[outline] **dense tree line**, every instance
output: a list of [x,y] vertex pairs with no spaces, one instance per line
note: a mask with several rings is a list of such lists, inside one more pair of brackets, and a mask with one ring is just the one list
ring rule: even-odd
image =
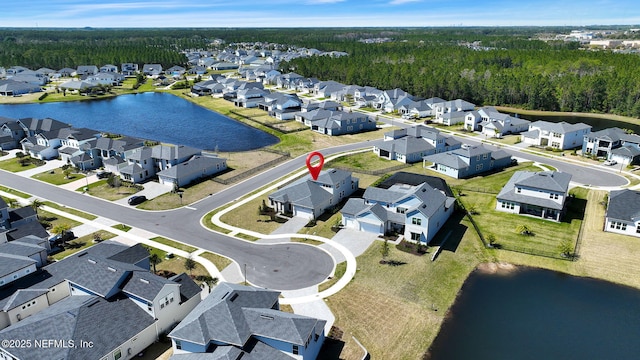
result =
[[[302,58],[281,65],[283,71],[294,70],[304,76],[387,89],[399,87],[417,96],[426,98],[436,96],[448,99],[462,98],[480,105],[513,105],[532,109],[611,113],[640,117],[640,56],[633,54],[620,54],[604,51],[588,51],[579,48],[577,43],[535,41],[539,33],[568,33],[572,28],[540,28],[536,27],[500,28],[395,28],[251,29],[111,29],[45,30],[10,29],[0,30],[0,66],[20,65],[35,69],[42,67],[57,69],[89,64],[160,63],[164,66],[184,65],[186,58],[180,51],[184,49],[211,49],[212,39],[222,39],[228,43],[241,42],[257,42],[286,44],[329,51],[346,51],[350,56],[341,58],[319,57]],[[391,42],[376,44],[366,44],[356,41],[363,38],[390,38]],[[473,42],[481,47],[469,46]]]

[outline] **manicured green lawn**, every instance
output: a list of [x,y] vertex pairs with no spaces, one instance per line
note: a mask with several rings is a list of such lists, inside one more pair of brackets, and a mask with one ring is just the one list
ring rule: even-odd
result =
[[61,185],[69,183],[87,177],[83,174],[75,173],[71,173],[68,177],[64,175],[62,168],[58,168],[53,170],[40,173],[32,176],[33,178],[55,185]]
[[175,248],[185,251],[189,253],[193,252],[197,250],[197,248],[184,244],[175,241],[162,237],[155,237],[150,239],[150,240]]
[[57,209],[86,219],[89,220],[94,220],[98,217],[97,216],[83,212],[82,211],[71,208],[54,203],[49,201],[44,201],[43,205]]
[[232,260],[231,260],[227,258],[210,252],[205,252],[200,255],[200,256],[212,262],[216,267],[219,271],[221,271],[227,267],[232,263]]
[[35,168],[39,166],[40,165],[35,165],[34,163],[30,163],[24,166],[20,163],[18,158],[12,158],[14,159],[9,159],[1,161],[0,162],[0,169],[5,170],[11,172],[19,172]]
[[[121,199],[132,195],[139,192],[138,188],[131,186],[126,186],[112,187],[107,184],[107,180],[102,180],[88,185],[88,194],[107,200],[112,201]],[[85,185],[76,190],[77,191],[84,191]]]
[[372,151],[367,151],[338,158],[325,164],[325,168],[333,166],[337,166],[352,169],[355,171],[360,170],[367,170],[372,171],[385,169],[401,165],[401,163],[396,161],[392,161],[379,157]]
[[42,209],[37,210],[39,220],[49,223],[51,225],[51,229],[60,224],[67,224],[71,228],[81,225],[81,223],[71,219],[55,214],[46,211]]
[[112,228],[122,231],[127,232],[132,229],[132,227],[124,224],[115,224],[117,225],[113,225]]
[[0,185],[0,191],[1,191],[17,196],[22,198],[27,199],[31,197],[31,195],[3,186]]

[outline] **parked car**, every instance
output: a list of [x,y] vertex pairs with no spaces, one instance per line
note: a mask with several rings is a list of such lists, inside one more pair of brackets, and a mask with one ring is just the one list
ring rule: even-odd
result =
[[617,163],[617,161],[615,160],[606,160],[604,163],[604,165],[609,166],[616,165]]
[[128,204],[132,206],[138,205],[146,201],[148,199],[144,196],[140,195],[141,196],[133,196],[128,199]]
[[107,171],[101,171],[96,174],[96,175],[98,179],[105,179],[109,177],[112,173]]

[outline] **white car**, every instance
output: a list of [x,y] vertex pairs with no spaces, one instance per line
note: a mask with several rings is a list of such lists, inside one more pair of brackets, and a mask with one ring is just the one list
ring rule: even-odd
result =
[[617,161],[615,160],[606,160],[604,163],[604,165],[609,166],[616,165],[617,163]]

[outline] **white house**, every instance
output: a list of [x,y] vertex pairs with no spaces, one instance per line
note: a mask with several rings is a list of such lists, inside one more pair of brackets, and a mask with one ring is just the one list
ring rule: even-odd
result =
[[455,199],[448,189],[437,189],[426,183],[415,185],[398,183],[386,189],[374,187],[367,188],[362,199],[350,198],[341,210],[342,218],[342,225],[347,228],[383,235],[390,232],[403,233],[406,240],[429,243],[446,222],[454,210]]
[[274,208],[277,212],[289,214],[310,219],[315,219],[329,209],[338,205],[345,198],[349,196],[358,189],[359,180],[351,176],[351,172],[335,169],[329,169],[320,173],[317,180],[313,180],[309,175],[269,195],[270,206]]
[[583,123],[572,124],[564,122],[555,123],[544,121],[537,121],[530,124],[528,131],[521,133],[522,139],[524,143],[536,146],[549,147],[564,150],[578,147],[582,147],[585,135],[591,133],[591,126]]
[[531,172],[527,171],[516,171],[497,196],[496,210],[517,214],[529,215],[551,220],[555,221],[559,221],[565,209],[565,204],[568,194],[568,190],[571,179],[571,174],[554,171]]
[[605,218],[604,231],[640,237],[640,192],[627,189],[610,191]]

